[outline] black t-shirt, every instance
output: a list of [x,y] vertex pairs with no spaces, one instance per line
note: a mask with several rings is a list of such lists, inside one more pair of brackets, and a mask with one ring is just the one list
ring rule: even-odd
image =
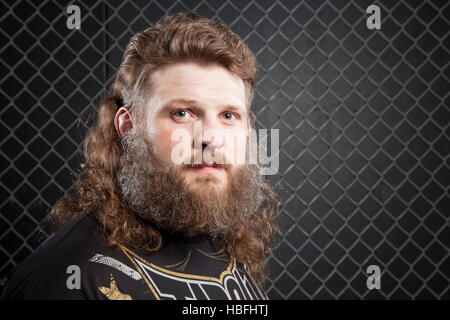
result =
[[5,289],[3,299],[112,299],[116,300],[179,299],[222,299],[267,299],[242,266],[236,263],[223,249],[218,251],[205,236],[186,238],[165,234],[162,248],[154,253],[144,249],[133,250],[125,246],[114,248],[106,248],[106,239],[100,231],[94,215],[88,211],[61,227],[22,263],[16,268]]

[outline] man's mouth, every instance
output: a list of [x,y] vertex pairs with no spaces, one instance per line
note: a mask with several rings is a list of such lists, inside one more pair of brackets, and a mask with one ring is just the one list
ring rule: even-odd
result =
[[197,165],[193,167],[189,168],[195,172],[200,173],[217,173],[224,169],[223,166],[218,165],[214,163],[210,164],[207,164]]

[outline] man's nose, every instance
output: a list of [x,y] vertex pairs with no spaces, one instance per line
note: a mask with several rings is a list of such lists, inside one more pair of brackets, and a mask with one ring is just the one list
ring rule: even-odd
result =
[[196,121],[194,125],[194,135],[196,140],[193,144],[203,149],[210,145],[213,149],[223,147],[224,139],[224,133],[218,121],[214,119],[204,119],[201,121]]

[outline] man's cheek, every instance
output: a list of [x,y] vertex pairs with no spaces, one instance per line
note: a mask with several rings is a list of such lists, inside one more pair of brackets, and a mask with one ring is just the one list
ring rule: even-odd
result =
[[172,164],[177,165],[186,164],[191,162],[192,152],[192,139],[190,134],[191,133],[184,129],[180,128],[171,132],[170,136],[169,150],[166,150],[166,153],[170,153],[170,160]]

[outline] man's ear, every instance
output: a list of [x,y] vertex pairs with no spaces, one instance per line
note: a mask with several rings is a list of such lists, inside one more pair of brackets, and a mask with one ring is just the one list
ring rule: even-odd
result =
[[125,133],[133,127],[133,122],[131,114],[129,111],[128,107],[124,106],[119,109],[116,114],[114,119],[114,123],[116,130],[119,135],[121,139]]

